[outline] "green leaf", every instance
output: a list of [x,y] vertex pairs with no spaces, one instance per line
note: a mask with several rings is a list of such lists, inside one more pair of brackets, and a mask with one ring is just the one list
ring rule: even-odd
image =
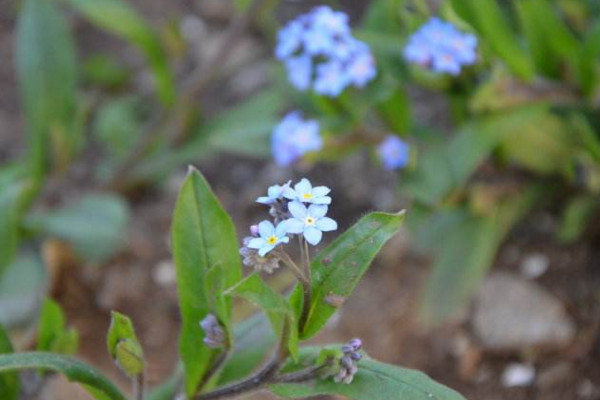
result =
[[[98,400],[103,400],[107,399],[116,400],[126,400],[126,398],[113,383],[90,366],[70,357],[55,354],[40,352],[27,352],[21,353],[0,355],[0,376],[5,373],[26,370],[54,371],[63,374],[71,381],[79,383]],[[98,396],[99,392],[103,396]]]
[[[400,228],[404,219],[404,212],[393,214],[375,212],[365,216],[319,253],[311,264],[312,284],[312,301],[305,326],[300,335],[300,339],[307,339],[319,332],[326,322],[335,312],[339,305],[329,299],[336,298],[346,299],[352,292],[381,248]],[[301,314],[299,310],[302,303],[302,289],[298,286],[293,293],[290,302],[296,306],[297,315]]]
[[11,180],[0,185],[0,221],[3,221],[0,225],[0,278],[6,268],[13,262],[18,248],[19,238],[19,226],[21,218],[23,195],[26,188],[25,184],[15,180]]
[[428,241],[434,246],[435,255],[432,274],[429,278],[421,309],[424,324],[434,325],[456,316],[462,309],[494,260],[499,247],[508,231],[541,199],[548,195],[548,187],[541,184],[528,187],[518,196],[514,195],[489,207],[494,211],[489,215],[476,215],[465,208],[442,210],[441,214],[455,214],[446,220],[453,223],[442,225],[447,230],[434,232],[436,239]]
[[515,3],[522,24],[527,38],[530,50],[538,71],[552,78],[559,78],[562,64],[572,65],[576,58],[576,53],[579,46],[576,40],[563,21],[559,17],[547,0],[522,0]]
[[107,337],[107,345],[109,353],[121,370],[129,376],[135,376],[141,374],[144,369],[144,362],[143,351],[135,333],[133,325],[129,317],[115,311],[111,311],[111,322]]
[[263,157],[270,155],[270,137],[273,127],[278,123],[280,110],[285,106],[286,100],[283,92],[277,88],[268,88],[239,105],[216,116],[206,125],[201,127],[200,134],[209,140],[201,145],[217,150],[234,153]]
[[129,81],[131,74],[129,70],[117,60],[108,55],[102,54],[93,54],[86,59],[83,68],[84,81],[87,83],[104,87],[108,89],[117,89],[123,86]]
[[132,43],[142,51],[147,59],[153,72],[157,91],[160,98],[165,105],[171,105],[175,98],[175,90],[173,74],[170,68],[167,55],[158,36],[144,19],[128,4],[120,0],[64,0],[70,5],[99,27],[108,31]]
[[38,254],[30,252],[24,252],[14,259],[0,279],[0,323],[9,328],[29,323],[33,321],[37,316],[40,304],[46,291],[46,274],[44,266]]
[[578,56],[578,71],[577,75],[579,84],[583,89],[584,93],[588,95],[593,93],[593,91],[598,85],[600,78],[599,64],[598,60],[600,53],[600,20],[597,20],[587,32],[579,49],[580,53]]
[[65,318],[62,310],[58,304],[52,300],[47,298],[42,305],[38,327],[37,351],[45,351],[63,354],[73,354],[76,352],[79,338],[77,331],[72,329],[67,330],[65,324]]
[[73,125],[76,112],[76,88],[77,76],[74,45],[63,18],[51,0],[25,0],[18,22],[16,59],[19,83],[27,125],[31,166],[35,177],[39,180],[45,175],[49,143],[51,144],[56,165],[60,168],[65,167],[75,154],[80,142]]
[[[390,399],[423,400],[465,400],[465,398],[455,391],[434,381],[422,372],[382,363],[366,357],[358,362],[358,371],[351,384],[335,383],[332,378],[322,379],[302,383],[269,385],[269,387],[276,395],[288,398],[302,398],[323,395],[339,395],[356,400]],[[306,367],[314,364],[321,349],[313,347],[302,349],[303,362],[299,365]]]
[[283,296],[276,292],[269,286],[256,274],[252,274],[224,293],[239,296],[260,307],[267,315],[275,332],[277,337],[285,336],[290,353],[296,359],[298,355],[298,331],[292,308]]
[[520,46],[515,35],[511,30],[510,25],[502,10],[499,6],[496,0],[451,0],[454,10],[477,30],[480,35],[486,40],[498,55],[502,59],[515,75],[525,80],[531,80],[534,76],[534,68],[531,60]]
[[[17,372],[0,374],[0,398],[4,400],[18,400],[20,393],[20,382]],[[0,326],[0,354],[7,354],[13,352],[13,347],[9,337],[1,323]]]
[[581,234],[587,227],[593,216],[598,209],[599,203],[596,195],[583,194],[571,199],[563,212],[562,219],[558,235],[559,240],[564,243],[571,243],[578,239]]
[[195,392],[210,364],[219,351],[207,347],[203,342],[204,333],[198,323],[209,313],[214,313],[226,329],[230,344],[232,343],[232,300],[221,295],[223,290],[236,284],[242,277],[240,260],[236,235],[232,221],[217,199],[204,177],[197,170],[191,169],[179,194],[175,209],[172,228],[172,245],[177,277],[179,301],[182,319],[182,328],[180,338],[180,354],[185,368],[186,384],[186,393],[190,395]]
[[122,246],[123,236],[129,220],[129,212],[127,204],[118,196],[106,194],[88,194],[83,196],[75,202],[44,214],[30,215],[26,222],[31,228],[38,230],[47,235],[54,236],[72,244],[77,254],[91,261],[102,261],[109,257]]
[[384,120],[392,131],[397,134],[407,134],[411,127],[410,102],[404,88],[397,88],[386,100],[379,103],[377,107],[380,115]]

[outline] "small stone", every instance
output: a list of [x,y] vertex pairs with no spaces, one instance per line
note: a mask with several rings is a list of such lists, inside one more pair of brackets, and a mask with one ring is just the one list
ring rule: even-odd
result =
[[512,363],[506,367],[502,375],[501,382],[504,387],[511,387],[530,386],[535,378],[535,370],[532,366],[524,364],[516,363]]
[[577,390],[577,392],[580,398],[585,399],[591,399],[593,398],[600,393],[600,389],[593,384],[590,380],[586,379],[578,385]]
[[176,272],[173,263],[169,260],[165,260],[158,263],[155,267],[152,275],[153,279],[157,285],[164,287],[171,286],[175,285],[176,281]]
[[520,265],[520,271],[523,276],[528,279],[535,279],[543,275],[548,269],[550,263],[549,259],[546,255],[538,253],[534,253],[529,255],[524,258]]
[[560,301],[540,285],[507,272],[499,272],[491,275],[480,288],[475,300],[473,311],[472,322],[474,333],[485,349],[500,351],[518,350],[532,348],[559,349],[567,345],[573,340],[575,333],[575,327]]

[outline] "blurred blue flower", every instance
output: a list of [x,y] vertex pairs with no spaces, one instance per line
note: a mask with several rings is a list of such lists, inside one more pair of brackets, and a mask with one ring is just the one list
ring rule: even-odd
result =
[[327,6],[319,6],[289,22],[286,26],[279,31],[274,55],[285,64],[290,82],[295,88],[301,91],[312,89],[319,94],[331,97],[335,97],[342,93],[348,86],[362,87],[375,78],[377,72],[374,59],[368,46],[352,36],[347,14],[336,11]]
[[279,199],[283,198],[284,191],[289,188],[291,181],[289,181],[283,185],[273,185],[268,188],[267,196],[263,196],[256,198],[256,202],[263,204],[268,205],[272,204]]
[[299,111],[288,113],[274,129],[272,136],[272,152],[276,163],[281,166],[286,166],[291,164],[296,161],[308,152],[317,151],[322,148],[322,139],[319,132],[319,123],[313,120],[303,120]]
[[406,167],[410,159],[410,148],[408,144],[396,136],[394,135],[389,135],[378,145],[377,151],[385,169],[390,170]]
[[298,234],[302,234],[309,244],[316,245],[322,240],[322,232],[332,231],[337,229],[337,223],[332,219],[325,216],[329,207],[325,205],[311,204],[308,208],[300,202],[293,201],[288,204],[288,208],[293,218],[286,220],[288,233]]
[[327,196],[330,192],[332,190],[325,186],[312,187],[311,181],[303,177],[300,182],[294,185],[294,190],[288,186],[283,192],[283,196],[288,199],[308,203],[324,205],[331,204],[332,198]]
[[474,64],[477,58],[476,47],[477,49],[477,38],[473,35],[461,32],[453,25],[438,18],[432,18],[411,36],[407,44],[404,49],[404,58],[408,61],[430,69],[435,72],[440,73],[446,73],[457,76],[461,71],[462,67]]
[[259,256],[263,257],[281,243],[288,243],[289,241],[287,226],[285,221],[279,223],[276,228],[270,221],[265,220],[258,224],[258,232],[260,237],[250,239],[246,247],[258,250]]

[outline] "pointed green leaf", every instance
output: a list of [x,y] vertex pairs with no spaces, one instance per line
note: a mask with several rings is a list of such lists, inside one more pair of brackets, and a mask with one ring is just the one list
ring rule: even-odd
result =
[[74,45],[63,18],[53,2],[49,0],[25,0],[19,19],[17,37],[17,67],[19,82],[23,100],[29,138],[30,164],[36,177],[40,178],[45,175],[48,144],[53,143],[54,161],[62,168],[71,160],[79,143],[79,138],[73,124],[76,110],[76,87],[77,77]]
[[[112,400],[126,400],[126,398],[113,383],[89,365],[83,363],[68,356],[54,354],[42,352],[27,352],[20,353],[0,355],[0,376],[5,373],[26,370],[52,371],[60,373],[67,377],[71,381],[79,383],[98,400],[104,400],[108,398]],[[96,394],[101,392],[102,396],[96,396]]]
[[[390,399],[415,400],[465,400],[465,398],[455,391],[434,381],[422,372],[382,363],[366,357],[358,362],[358,371],[351,384],[335,383],[332,378],[320,379],[302,383],[269,385],[269,387],[276,395],[287,398],[302,398],[320,395],[339,395],[356,400]],[[300,365],[306,367],[314,364],[320,352],[319,348],[310,347],[302,350],[302,361]]]
[[[306,339],[315,335],[335,312],[340,304],[333,299],[339,299],[343,302],[352,292],[381,248],[400,228],[404,219],[404,212],[393,214],[375,212],[365,216],[319,253],[311,265],[313,285],[312,302],[304,329],[300,334],[300,339]],[[302,302],[302,291],[298,286],[291,297],[291,303],[296,306],[297,316]]]
[[227,290],[225,294],[230,294],[239,296],[256,305],[263,309],[270,321],[277,337],[281,337],[284,333],[287,339],[289,352],[295,359],[298,355],[298,339],[297,326],[292,308],[284,297],[275,291],[262,280],[258,274],[252,274],[233,287]]
[[93,23],[102,28],[132,43],[142,51],[147,59],[153,72],[158,94],[163,103],[169,105],[174,101],[175,91],[173,75],[169,65],[167,55],[158,36],[144,19],[128,4],[120,0],[64,0],[75,8]]
[[209,313],[214,313],[225,327],[230,343],[233,342],[231,322],[232,306],[231,298],[221,296],[224,289],[235,285],[242,277],[240,260],[236,235],[232,221],[217,199],[204,177],[197,170],[191,169],[179,194],[175,209],[172,228],[172,245],[177,277],[179,302],[182,319],[182,327],[180,339],[180,354],[185,368],[186,384],[186,392],[189,396],[196,391],[210,363],[219,352],[209,348],[203,343],[204,334],[199,323]]
[[22,203],[25,185],[17,181],[10,181],[0,186],[0,221],[3,221],[0,225],[0,276],[9,265],[13,262],[18,248],[19,236],[19,225],[21,217],[21,213]]
[[[20,393],[20,382],[16,371],[11,373],[0,374],[0,399],[7,400],[18,400]],[[9,337],[1,323],[0,326],[0,354],[8,354],[13,352],[13,347]]]

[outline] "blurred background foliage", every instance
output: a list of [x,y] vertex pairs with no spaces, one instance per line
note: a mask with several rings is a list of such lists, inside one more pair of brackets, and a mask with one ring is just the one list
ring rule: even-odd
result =
[[[423,321],[436,324],[459,314],[495,259],[497,251],[511,229],[533,209],[549,203],[559,204],[563,216],[557,239],[565,243],[576,241],[597,212],[600,183],[600,5],[596,0],[453,0],[449,1],[373,0],[355,30],[356,36],[370,45],[377,61],[378,78],[363,90],[349,89],[336,99],[295,91],[287,84],[282,65],[270,58],[268,71],[273,82],[247,99],[213,116],[196,101],[210,81],[219,81],[236,72],[224,63],[232,46],[244,30],[253,26],[267,43],[274,43],[279,24],[273,11],[278,1],[236,0],[237,14],[210,60],[183,76],[176,67],[184,59],[185,41],[176,25],[153,26],[124,0],[23,0],[20,4],[16,46],[16,67],[26,123],[27,151],[19,157],[0,165],[0,309],[19,308],[0,316],[0,322],[9,326],[24,322],[11,319],[36,312],[48,284],[42,256],[65,244],[73,257],[100,264],[121,248],[129,218],[128,199],[144,188],[162,183],[174,170],[198,158],[222,152],[270,158],[270,134],[284,112],[298,107],[321,123],[325,144],[321,151],[306,158],[307,163],[334,162],[354,152],[372,148],[389,131],[409,142],[413,150],[409,167],[399,174],[397,191],[410,199],[408,223],[418,245],[434,254],[433,270],[422,302]],[[403,60],[402,49],[411,34],[435,14],[478,36],[478,62],[456,77],[435,74]],[[152,84],[147,93],[131,89],[135,73],[109,52],[81,58],[65,15],[72,12],[127,43],[144,57]],[[67,179],[73,161],[87,157],[90,147],[102,154],[85,186],[89,192],[64,204],[36,206],[51,180]],[[445,129],[415,118],[407,90],[416,85],[443,95],[451,106],[451,121]]]

